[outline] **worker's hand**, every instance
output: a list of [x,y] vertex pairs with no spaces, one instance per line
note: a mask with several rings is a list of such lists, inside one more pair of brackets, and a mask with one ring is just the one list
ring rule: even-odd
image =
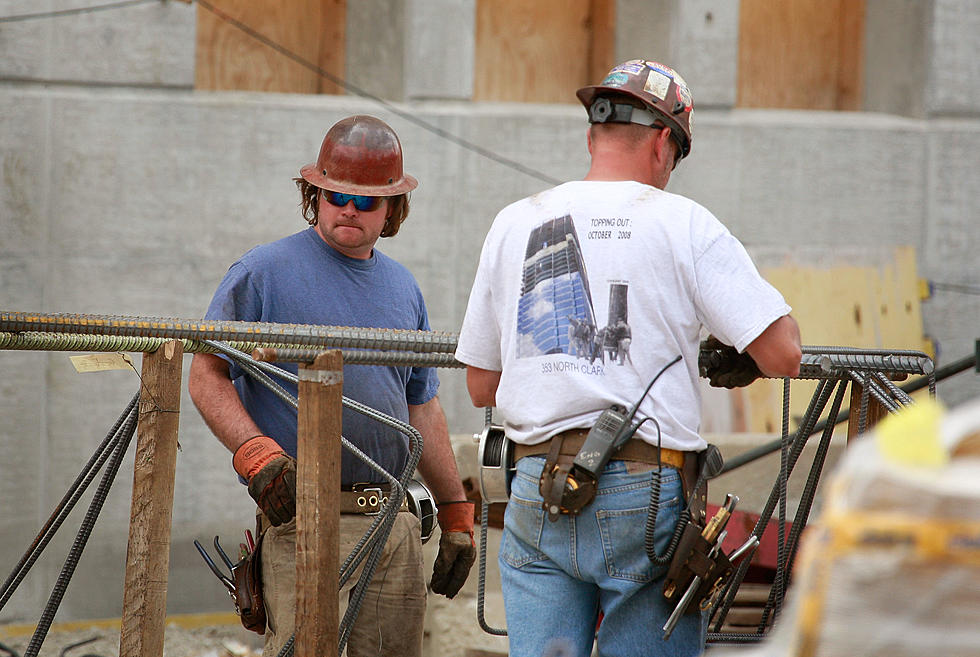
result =
[[430,586],[433,592],[444,595],[448,598],[453,598],[461,589],[476,558],[476,551],[473,534],[474,503],[466,501],[440,504],[437,516],[441,531],[438,553],[434,565]]
[[296,469],[295,460],[287,455],[281,447],[272,438],[265,436],[255,436],[244,443],[237,449],[233,457],[233,464],[237,472],[247,480],[249,493],[274,527],[289,522],[295,516],[296,484]]
[[714,387],[734,388],[746,386],[762,376],[762,373],[753,359],[748,353],[740,353],[733,347],[725,344],[710,334],[707,339],[701,342],[701,349],[712,352],[700,364],[701,375],[709,379],[709,384]]

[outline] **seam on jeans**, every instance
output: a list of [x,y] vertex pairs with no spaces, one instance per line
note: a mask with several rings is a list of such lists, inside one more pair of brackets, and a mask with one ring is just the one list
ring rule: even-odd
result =
[[579,567],[577,547],[577,537],[578,533],[577,524],[578,518],[574,516],[568,516],[565,523],[568,533],[569,539],[569,560],[572,573],[577,579],[582,579],[582,574]]

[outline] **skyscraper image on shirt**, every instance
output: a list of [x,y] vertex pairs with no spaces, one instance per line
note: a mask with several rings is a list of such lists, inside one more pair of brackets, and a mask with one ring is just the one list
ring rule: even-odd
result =
[[585,266],[574,225],[570,214],[547,221],[533,230],[528,240],[523,268],[523,280],[518,307],[517,328],[519,342],[517,350],[518,358],[557,353],[575,353],[574,337],[576,330],[595,330],[595,319]]

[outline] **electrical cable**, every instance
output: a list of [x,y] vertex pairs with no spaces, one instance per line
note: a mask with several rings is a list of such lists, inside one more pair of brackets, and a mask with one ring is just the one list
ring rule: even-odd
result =
[[980,295],[980,286],[967,284],[948,283],[931,281],[928,283],[930,290],[953,292],[972,295]]
[[[499,154],[447,131],[398,107],[393,103],[327,71],[277,42],[222,11],[206,0],[196,0],[197,4],[228,24],[296,63],[355,95],[372,101],[404,120],[462,148],[510,169],[551,185],[558,185],[561,181],[533,168]],[[162,0],[122,0],[118,2],[66,10],[0,17],[0,23],[66,16],[119,8],[152,2],[158,2]]]
[[391,102],[369,92],[325,70],[282,45],[218,9],[207,0],[196,0],[197,4],[229,24],[282,55],[335,84],[356,95],[372,101],[401,118],[437,136],[485,158],[551,185],[558,185],[560,181],[532,168],[498,154],[453,134],[410,113],[397,107]]
[[[682,356],[678,355],[661,368],[651,380],[641,395],[637,400],[624,422],[620,432],[629,437],[635,433],[643,423],[649,420],[653,421],[657,431],[658,466],[652,477],[650,501],[644,535],[644,545],[647,556],[655,564],[662,564],[670,560],[689,517],[689,513],[687,507],[682,512],[668,546],[665,555],[657,555],[654,539],[654,534],[657,516],[659,512],[659,500],[661,484],[661,465],[659,456],[661,448],[661,427],[655,418],[651,417],[644,418],[635,427],[631,423],[639,407],[650,391],[655,383],[667,369],[682,360]],[[618,434],[613,444],[621,444],[625,442]]]
[[159,4],[162,0],[120,0],[120,1],[97,5],[61,10],[6,16],[0,17],[0,23],[4,23],[24,21],[38,19],[57,18],[72,15],[78,15],[106,10],[116,9],[143,4],[147,4],[151,2]]

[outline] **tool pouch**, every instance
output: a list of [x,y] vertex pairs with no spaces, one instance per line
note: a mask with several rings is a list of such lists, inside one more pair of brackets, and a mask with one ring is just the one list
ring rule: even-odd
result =
[[714,550],[714,545],[705,540],[701,533],[701,528],[692,522],[687,525],[670,564],[664,584],[664,594],[668,601],[676,604],[690,585],[695,576],[699,576],[701,581],[692,601],[685,610],[686,614],[694,613],[709,604],[711,598],[731,574],[733,570],[732,564],[722,550]]
[[266,614],[262,594],[261,563],[261,549],[264,533],[260,533],[255,549],[232,567],[232,572],[235,589],[234,598],[237,612],[245,629],[264,635],[266,628]]
[[561,435],[554,437],[539,480],[539,491],[543,498],[542,507],[547,512],[551,521],[557,520],[559,514],[576,514],[596,497],[597,481],[589,476],[577,476],[573,464],[576,455],[561,454],[561,445],[564,439]]

